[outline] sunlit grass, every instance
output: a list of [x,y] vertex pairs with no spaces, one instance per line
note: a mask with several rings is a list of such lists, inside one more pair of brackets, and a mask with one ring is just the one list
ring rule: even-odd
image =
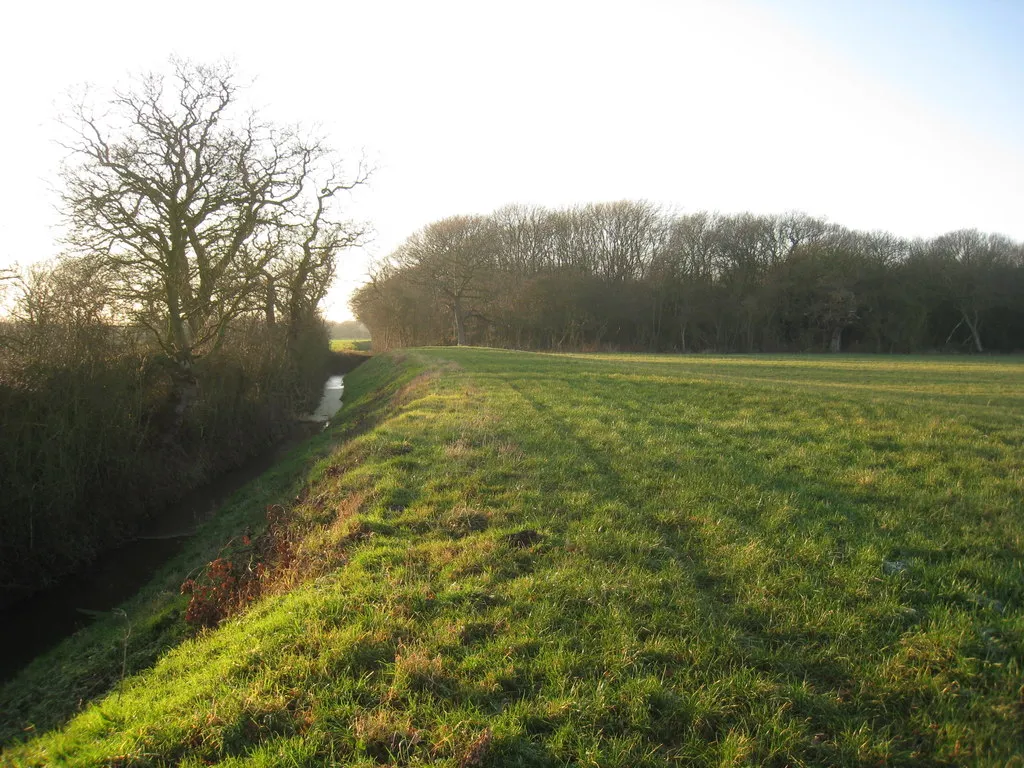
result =
[[372,347],[370,339],[361,339],[357,340],[347,339],[333,339],[330,343],[330,347],[332,351],[347,352],[370,352]]
[[[1024,519],[1024,362],[1020,359],[602,356],[534,355],[493,350],[437,349],[377,357],[346,378],[346,407],[334,434],[335,448],[314,464],[290,512],[310,530],[304,554],[332,565],[195,639],[175,637],[167,654],[67,724],[3,755],[13,764],[356,765],[525,765],[822,765],[1019,764],[1024,750]],[[260,520],[263,503],[296,496],[284,475],[257,495],[238,500],[233,525]],[[180,615],[184,598],[165,596],[164,615]]]

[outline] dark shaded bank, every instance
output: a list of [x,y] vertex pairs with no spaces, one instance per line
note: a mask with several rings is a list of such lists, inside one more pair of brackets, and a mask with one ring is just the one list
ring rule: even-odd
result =
[[[0,602],[47,586],[66,574],[78,572],[110,549],[137,537],[150,518],[180,501],[186,495],[272,448],[290,435],[297,414],[309,413],[318,401],[328,367],[334,365],[323,328],[313,328],[290,342],[278,331],[255,327],[232,329],[221,349],[194,362],[188,381],[166,357],[110,328],[97,330],[98,341],[22,327],[12,346],[0,345]],[[66,355],[47,354],[47,350],[67,347]]]
[[212,515],[231,494],[272,467],[282,456],[320,430],[322,425],[314,423],[297,423],[290,436],[273,448],[258,455],[241,466],[222,475],[210,483],[189,493],[185,498],[143,526],[136,538],[104,553],[94,562],[77,572],[63,577],[49,587],[17,599],[8,594],[8,602],[0,611],[0,682],[9,679],[34,658],[101,615],[110,611],[129,598],[169,560],[180,552],[199,524]]
[[[313,436],[292,446],[282,446],[263,474],[250,467],[250,474],[257,477],[226,496],[223,503],[199,525],[195,537],[157,540],[165,543],[164,561],[150,563],[151,578],[126,591],[128,598],[119,604],[109,597],[110,610],[83,613],[73,610],[79,629],[48,650],[36,643],[33,658],[12,674],[8,668],[0,678],[0,746],[59,724],[116,686],[121,679],[147,668],[190,635],[184,617],[188,599],[180,590],[184,580],[199,573],[223,552],[227,544],[250,531],[257,537],[266,527],[268,505],[290,504],[320,471],[320,460],[346,439],[373,427],[392,395],[418,369],[379,358],[346,378],[345,403],[327,430],[321,425],[310,425]],[[0,652],[17,646],[16,634],[37,637],[40,630],[10,623],[0,614]],[[116,552],[102,559],[105,565],[121,556]]]
[[[133,539],[105,552],[87,566],[58,580],[48,587],[30,594],[8,593],[0,611],[0,681],[9,679],[39,654],[129,598],[151,579],[160,568],[181,551],[201,523],[207,519],[235,492],[271,468],[293,449],[323,429],[323,420],[309,419],[294,423],[280,442],[206,484],[190,492],[177,503],[147,521]],[[323,400],[328,400],[340,377],[367,360],[369,355],[331,353],[326,369],[333,374],[325,385]]]
[[347,374],[366,361],[373,355],[368,351],[342,351],[332,350],[329,354],[327,365],[327,372],[331,375],[343,375]]

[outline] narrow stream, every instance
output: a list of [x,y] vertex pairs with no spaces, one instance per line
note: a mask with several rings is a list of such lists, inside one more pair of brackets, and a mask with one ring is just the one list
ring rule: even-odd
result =
[[344,388],[343,375],[335,375],[328,378],[325,384],[321,401],[313,413],[303,419],[303,421],[327,424],[332,417],[337,413],[341,406]]
[[320,404],[312,413],[300,419],[291,435],[272,448],[254,457],[238,468],[222,475],[210,483],[187,494],[182,500],[146,524],[137,538],[103,554],[83,572],[64,577],[46,589],[0,610],[0,682],[8,680],[33,659],[90,622],[96,613],[108,612],[132,596],[153,577],[158,570],[182,549],[201,523],[213,515],[234,492],[267,471],[289,451],[325,427],[333,415],[340,409],[343,391],[343,376],[337,375],[326,380]]

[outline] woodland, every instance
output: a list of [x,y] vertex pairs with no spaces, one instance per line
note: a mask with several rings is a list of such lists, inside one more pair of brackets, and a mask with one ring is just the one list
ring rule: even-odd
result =
[[1024,346],[1024,244],[998,234],[963,229],[929,239],[910,239],[883,232],[861,232],[798,212],[773,215],[672,212],[645,201],[619,201],[556,210],[512,205],[485,216],[456,216],[426,225],[378,265],[370,281],[356,293],[351,303],[356,316],[370,329],[376,350],[418,345],[473,344],[536,350],[670,352],[848,352],[879,353],[1020,351]]

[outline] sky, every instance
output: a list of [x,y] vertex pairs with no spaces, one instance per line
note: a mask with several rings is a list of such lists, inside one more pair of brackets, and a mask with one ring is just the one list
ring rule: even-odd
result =
[[102,89],[126,84],[131,73],[166,70],[171,54],[204,62],[231,59],[248,86],[243,101],[279,123],[300,123],[320,133],[353,165],[364,156],[376,169],[369,183],[344,200],[347,215],[369,222],[376,234],[366,246],[343,254],[337,282],[324,307],[330,319],[348,319],[348,295],[363,282],[373,260],[384,257],[418,228],[448,215],[486,213],[509,203],[559,206],[639,198],[679,210],[770,213],[798,210],[856,228],[928,237],[968,226],[1024,240],[1024,3],[1017,0],[889,0],[631,0],[620,2],[557,0],[399,2],[395,0],[250,4],[244,13],[236,2],[177,0],[174,5],[96,0],[89,3],[20,3],[7,10],[0,38],[0,84],[7,106],[0,124],[0,145],[5,151],[0,189],[0,265],[46,260],[60,252],[58,117],[71,89],[88,82]]

